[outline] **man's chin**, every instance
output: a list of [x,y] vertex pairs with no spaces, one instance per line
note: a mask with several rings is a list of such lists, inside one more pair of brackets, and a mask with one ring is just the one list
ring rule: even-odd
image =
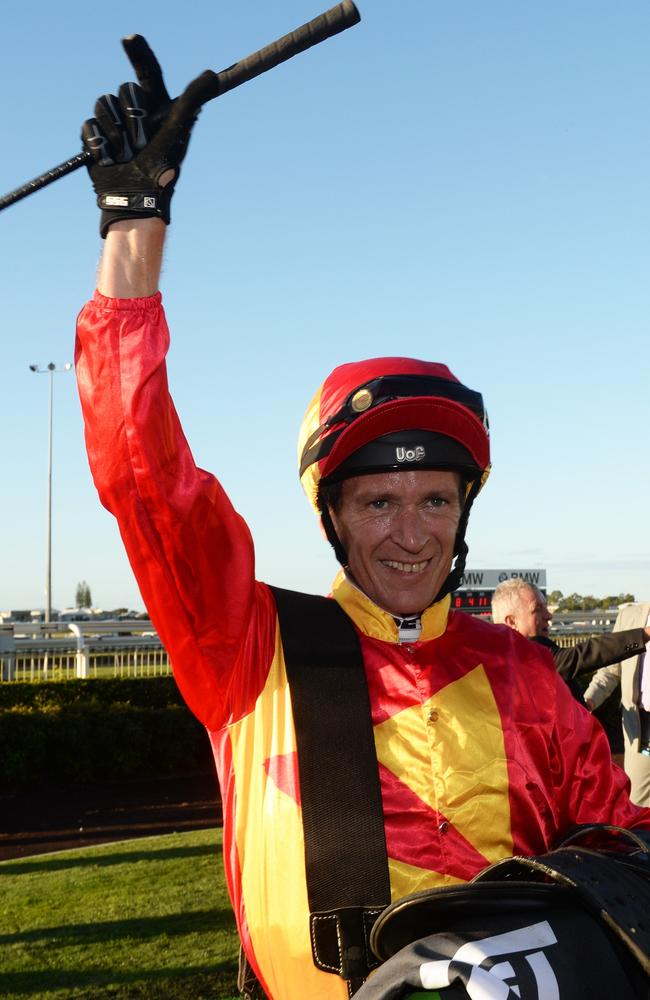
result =
[[400,581],[401,586],[390,586],[388,581],[379,574],[375,577],[366,577],[364,581],[354,577],[348,567],[348,572],[357,585],[375,604],[395,617],[406,618],[419,616],[433,603],[444,581],[445,577],[433,579],[431,575],[427,575],[427,579]]
[[385,600],[379,602],[383,608],[396,617],[407,618],[419,616],[433,603],[437,592],[431,590],[426,594],[408,594],[398,595],[392,594],[386,596]]

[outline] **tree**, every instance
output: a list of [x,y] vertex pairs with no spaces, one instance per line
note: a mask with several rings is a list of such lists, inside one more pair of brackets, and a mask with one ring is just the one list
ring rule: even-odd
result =
[[591,595],[584,596],[576,593],[563,597],[560,591],[555,590],[548,597],[548,604],[557,605],[557,610],[572,612],[614,608],[621,604],[635,601],[634,595],[630,594],[609,595],[602,598],[597,598]]
[[560,601],[560,606],[562,610],[570,611],[581,610],[583,600],[582,596],[574,592],[574,593],[564,598]]
[[84,579],[78,584],[76,589],[75,606],[79,608],[90,608],[92,605],[92,599],[90,587]]

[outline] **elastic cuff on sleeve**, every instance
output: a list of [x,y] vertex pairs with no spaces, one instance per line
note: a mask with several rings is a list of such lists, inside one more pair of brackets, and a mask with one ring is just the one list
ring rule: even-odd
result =
[[94,291],[93,302],[100,308],[108,310],[140,311],[145,310],[152,310],[160,307],[162,300],[162,296],[160,291],[150,296],[127,298],[113,298],[105,296],[97,290]]

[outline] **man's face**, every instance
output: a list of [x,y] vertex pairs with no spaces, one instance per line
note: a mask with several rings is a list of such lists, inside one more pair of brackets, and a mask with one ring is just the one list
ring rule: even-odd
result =
[[511,615],[512,623],[506,620],[509,625],[527,638],[532,638],[536,636],[547,636],[552,616],[548,610],[547,604],[544,595],[537,588],[531,587],[522,590],[519,602]]
[[337,534],[348,555],[348,569],[360,589],[379,606],[397,616],[417,615],[432,603],[450,570],[456,533],[461,512],[460,478],[456,472],[435,470],[409,470],[352,477],[342,483],[342,496],[338,511],[331,514]]

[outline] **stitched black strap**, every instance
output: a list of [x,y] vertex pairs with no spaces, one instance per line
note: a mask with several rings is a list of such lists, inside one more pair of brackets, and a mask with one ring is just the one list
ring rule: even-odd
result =
[[367,686],[360,645],[353,624],[334,600],[273,588],[277,606],[297,740],[300,792],[302,809],[312,948],[316,965],[357,984],[378,964],[367,943],[375,917],[390,901],[390,887],[379,777]]

